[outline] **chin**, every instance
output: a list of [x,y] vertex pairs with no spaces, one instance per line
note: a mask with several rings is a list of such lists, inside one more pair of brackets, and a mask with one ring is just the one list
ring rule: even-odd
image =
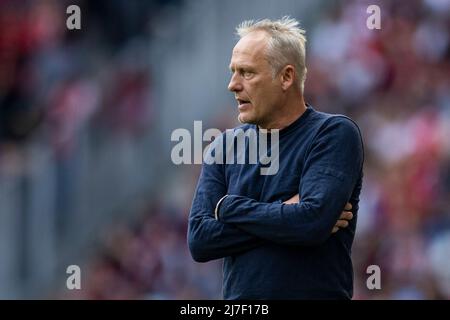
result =
[[238,117],[238,121],[242,124],[255,124],[254,118],[253,120],[250,116],[240,113],[242,114],[239,114]]

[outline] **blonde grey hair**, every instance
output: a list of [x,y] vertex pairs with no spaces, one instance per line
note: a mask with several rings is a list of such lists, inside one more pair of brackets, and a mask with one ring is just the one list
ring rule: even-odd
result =
[[299,22],[287,16],[275,21],[267,19],[257,21],[249,20],[242,22],[236,29],[237,34],[241,38],[250,33],[256,31],[265,31],[270,37],[267,44],[266,52],[266,56],[270,65],[271,65],[273,78],[282,70],[282,68],[289,64],[293,65],[298,78],[297,83],[298,87],[303,95],[307,69],[305,63],[305,44],[306,42],[305,31],[299,27]]

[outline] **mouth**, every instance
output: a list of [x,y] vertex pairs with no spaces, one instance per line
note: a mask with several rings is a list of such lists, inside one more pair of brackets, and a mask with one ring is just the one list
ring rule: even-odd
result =
[[244,110],[249,108],[251,105],[250,101],[242,99],[237,99],[238,104],[238,108],[240,111],[244,111]]

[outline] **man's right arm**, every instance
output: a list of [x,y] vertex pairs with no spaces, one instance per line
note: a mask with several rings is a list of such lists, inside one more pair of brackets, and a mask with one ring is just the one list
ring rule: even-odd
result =
[[217,164],[208,164],[204,163],[202,169],[190,212],[188,230],[188,243],[191,254],[194,260],[198,262],[205,262],[240,253],[257,247],[266,241],[237,228],[231,224],[226,224],[215,219],[214,214],[216,205],[221,198],[226,195],[227,191],[223,169],[223,165]]

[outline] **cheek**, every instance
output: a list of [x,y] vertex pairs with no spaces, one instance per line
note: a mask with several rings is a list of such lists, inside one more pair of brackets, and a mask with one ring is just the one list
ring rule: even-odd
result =
[[264,97],[266,90],[264,83],[263,83],[257,82],[259,83],[255,83],[248,87],[248,95],[253,102],[259,102],[262,100],[264,100]]
[[265,79],[261,81],[257,81],[250,83],[248,83],[246,89],[246,93],[251,100],[254,108],[253,112],[264,112],[264,110],[268,108],[268,106],[272,104],[276,97],[275,94],[274,86],[269,79]]
[[265,108],[269,105],[276,99],[275,92],[273,87],[268,85],[266,85],[258,88],[255,95],[254,99],[258,102],[258,104]]

